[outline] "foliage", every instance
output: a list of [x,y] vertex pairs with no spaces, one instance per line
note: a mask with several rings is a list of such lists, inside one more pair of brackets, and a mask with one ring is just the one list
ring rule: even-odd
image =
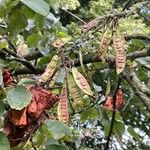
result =
[[149,1],[143,0],[112,0],[44,0],[0,0],[0,140],[0,149],[15,150],[25,149],[30,150],[35,149],[40,150],[45,149],[62,150],[113,149],[150,149],[150,135],[149,131],[150,127],[150,56],[150,5]]

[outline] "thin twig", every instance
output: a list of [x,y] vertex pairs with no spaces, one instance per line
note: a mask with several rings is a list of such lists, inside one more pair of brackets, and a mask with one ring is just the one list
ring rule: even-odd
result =
[[71,12],[64,8],[65,9],[61,9],[66,12],[80,21],[85,24],[86,24],[86,22]]
[[107,140],[106,145],[104,149],[104,150],[108,150],[109,148],[110,139],[113,132],[114,123],[115,119],[116,111],[115,112],[116,108],[116,94],[121,82],[121,78],[119,76],[118,78],[118,82],[117,80],[116,86],[114,91],[113,100],[113,109],[114,111],[112,113],[112,117],[110,126],[109,133],[107,137]]

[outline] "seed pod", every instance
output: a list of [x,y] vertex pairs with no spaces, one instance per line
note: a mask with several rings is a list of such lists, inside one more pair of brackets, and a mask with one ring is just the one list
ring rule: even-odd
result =
[[68,124],[69,120],[68,105],[68,98],[67,89],[66,80],[63,85],[62,92],[61,90],[60,101],[59,99],[57,114],[58,112],[58,120],[66,124]]
[[58,55],[54,55],[52,59],[46,68],[44,73],[39,77],[38,82],[39,83],[45,83],[50,79],[54,72],[57,68],[59,62],[59,58]]
[[52,88],[54,85],[55,84],[60,72],[60,70],[57,70],[57,71],[53,77],[49,84],[49,88]]
[[104,106],[104,108],[109,109],[113,109],[113,100],[112,96],[108,96],[106,99]]
[[91,90],[90,86],[84,76],[74,67],[72,67],[72,73],[75,81],[78,86],[84,93],[88,95],[93,96],[93,92]]
[[96,19],[92,20],[86,24],[82,26],[81,27],[84,33],[85,32],[86,32],[90,30],[98,25],[98,21],[99,20]]
[[78,87],[75,82],[72,75],[69,75],[68,80],[69,91],[73,99],[76,106],[83,106],[83,101],[81,95],[81,94]]
[[113,39],[113,45],[115,50],[116,58],[116,66],[117,74],[120,74],[124,69],[126,64],[126,60],[125,45],[125,39],[124,38],[114,34]]
[[120,110],[122,106],[124,103],[124,95],[122,90],[120,89],[118,89],[116,95],[116,110]]
[[105,62],[105,59],[109,45],[111,41],[111,36],[107,34],[109,33],[106,31],[103,36],[100,44],[100,48],[98,52],[98,56],[102,59],[102,62]]

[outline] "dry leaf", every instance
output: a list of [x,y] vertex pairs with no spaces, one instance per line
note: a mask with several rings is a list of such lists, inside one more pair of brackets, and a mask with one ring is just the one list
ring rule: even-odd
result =
[[52,59],[46,68],[44,73],[39,77],[38,82],[39,83],[46,83],[52,76],[54,72],[57,68],[58,67],[59,59],[58,55],[54,55]]
[[22,57],[28,53],[28,45],[23,43],[21,45],[20,43],[17,47],[17,54],[21,57]]
[[15,83],[12,76],[8,70],[6,69],[4,69],[3,72],[3,77],[4,87],[10,86],[14,84]]
[[66,80],[63,85],[62,92],[61,90],[60,100],[58,104],[58,112],[57,110],[58,114],[58,117],[59,121],[64,122],[62,123],[68,124],[69,120],[68,105],[68,98],[67,89]]
[[12,125],[13,123],[16,127],[17,126],[23,127],[27,125],[27,119],[26,112],[26,108],[25,108],[21,110],[14,110],[16,109],[12,110],[11,115],[10,121],[12,122]]
[[116,58],[116,66],[117,74],[120,74],[124,69],[126,64],[126,60],[125,45],[125,39],[124,38],[114,34],[113,39],[113,45],[115,50]]
[[63,40],[59,38],[55,40],[52,45],[57,48],[60,48],[65,44]]
[[88,95],[93,96],[93,92],[91,90],[90,86],[84,76],[74,67],[72,67],[72,73],[75,81],[78,86],[84,93]]

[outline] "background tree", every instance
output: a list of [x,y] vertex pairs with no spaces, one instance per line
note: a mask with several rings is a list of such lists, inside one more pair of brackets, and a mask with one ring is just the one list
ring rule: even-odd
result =
[[13,150],[22,149],[32,150],[53,149],[66,150],[71,149],[75,150],[122,149],[143,149],[145,150],[150,148],[150,111],[150,85],[149,81],[150,71],[150,2],[145,0],[56,0],[0,0],[0,140],[0,149],[6,150],[13,149]]

